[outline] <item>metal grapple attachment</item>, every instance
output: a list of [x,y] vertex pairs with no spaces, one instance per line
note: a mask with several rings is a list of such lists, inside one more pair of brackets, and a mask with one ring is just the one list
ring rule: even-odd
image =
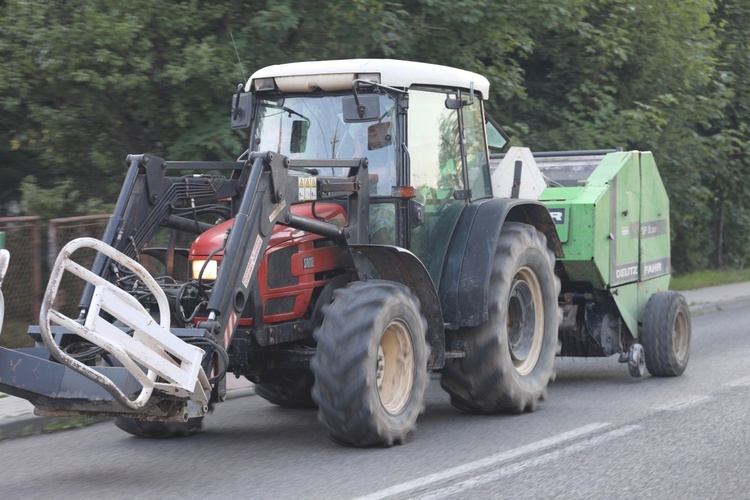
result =
[[[35,404],[38,414],[62,414],[79,413],[102,414],[125,414],[148,419],[181,420],[206,414],[211,386],[201,364],[205,354],[203,350],[182,340],[171,332],[169,306],[164,292],[147,270],[137,262],[99,240],[80,237],[64,246],[55,262],[41,308],[39,329],[44,346],[58,363],[39,355],[40,348],[11,351],[4,349],[0,352],[0,390],[25,397]],[[73,261],[70,255],[82,248],[90,248],[103,254],[127,272],[132,272],[153,296],[158,306],[158,322],[132,295]],[[83,320],[74,320],[53,307],[61,280],[66,272],[92,285],[94,289],[91,302]],[[57,344],[55,337],[59,327],[100,348],[104,359],[115,358],[120,366],[90,366],[73,357]],[[91,390],[92,384],[72,374],[70,369],[103,388],[107,395]],[[20,375],[30,370],[44,375],[35,379]],[[19,374],[17,380],[14,373],[17,369]]]

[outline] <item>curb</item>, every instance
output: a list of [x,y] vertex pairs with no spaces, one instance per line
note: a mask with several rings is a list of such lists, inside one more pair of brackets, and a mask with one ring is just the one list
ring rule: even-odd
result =
[[[114,420],[110,417],[68,416],[63,417],[57,416],[38,416],[32,413],[12,417],[6,417],[0,416],[0,442],[10,439],[85,427],[99,423]],[[227,390],[227,400],[247,397],[255,394],[254,386],[232,388]]]
[[107,418],[97,417],[74,416],[70,417],[59,417],[37,416],[33,414],[29,414],[21,416],[0,418],[0,441],[9,439],[59,431],[71,429],[93,425],[98,422],[108,420]]
[[726,311],[750,306],[750,296],[744,296],[715,302],[701,303],[692,303],[688,305],[692,317],[701,316],[708,313]]

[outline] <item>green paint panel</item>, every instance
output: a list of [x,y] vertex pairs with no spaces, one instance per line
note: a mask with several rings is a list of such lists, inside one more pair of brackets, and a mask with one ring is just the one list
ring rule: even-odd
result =
[[640,240],[640,261],[641,265],[640,274],[642,281],[671,272],[670,249],[669,200],[651,153],[641,153],[641,174],[642,182]]
[[665,275],[650,279],[639,283],[638,296],[638,318],[641,319],[648,299],[655,293],[661,291],[668,290],[671,277],[670,274]]
[[670,264],[669,201],[651,153],[633,151],[606,154],[586,179],[580,179],[576,187],[548,187],[539,198],[550,208],[566,255],[560,260],[570,281],[589,283],[595,288],[610,291],[628,328],[635,336],[647,301],[651,294],[668,288]]
[[638,306],[639,290],[639,283],[630,283],[611,288],[612,296],[617,306],[623,321],[626,325],[633,336],[636,337],[638,333],[638,323],[642,313]]
[[611,257],[611,263],[609,281],[612,286],[638,281],[639,274],[639,240],[638,236],[640,216],[640,193],[641,183],[638,157],[637,153],[631,153],[624,156],[617,172],[613,177],[611,183],[611,188],[614,193],[611,206],[611,216],[613,243],[610,247]]

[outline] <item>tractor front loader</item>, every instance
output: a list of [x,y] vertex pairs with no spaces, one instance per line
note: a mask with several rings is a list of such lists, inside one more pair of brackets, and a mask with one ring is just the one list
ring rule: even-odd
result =
[[[184,432],[205,416],[210,404],[224,399],[224,377],[232,362],[226,349],[257,283],[258,270],[278,220],[292,230],[317,230],[339,249],[336,264],[344,275],[355,268],[346,241],[360,241],[364,234],[355,214],[346,227],[337,227],[329,222],[295,215],[289,208],[311,192],[301,187],[310,177],[288,174],[292,171],[303,172],[316,162],[299,162],[274,153],[251,153],[246,161],[226,163],[167,162],[149,155],[130,156],[128,173],[116,207],[101,241],[87,237],[74,240],[62,249],[53,268],[41,309],[39,326],[29,329],[38,347],[14,350],[0,349],[1,383],[2,391],[30,400],[40,415],[85,414],[119,416],[118,425],[136,430],[136,434],[158,435]],[[224,231],[222,265],[210,284],[199,268],[194,280],[176,281],[175,262],[181,257],[185,268],[188,251],[176,247],[172,236],[164,249],[146,245],[161,228],[198,234],[215,227],[200,221],[201,217],[230,218],[233,224]],[[346,197],[348,205],[358,215],[361,203],[367,203],[368,194],[357,187],[368,185],[364,160],[334,160],[325,164],[350,171],[348,177],[319,178],[325,195]],[[75,319],[55,308],[57,290],[67,272],[88,283]],[[139,263],[151,259],[160,260],[169,276],[156,279]],[[74,261],[76,252],[86,248],[97,251],[91,271]],[[228,172],[227,176],[215,176],[216,171]],[[159,421],[161,426],[138,421]],[[193,321],[200,309],[201,321]]]

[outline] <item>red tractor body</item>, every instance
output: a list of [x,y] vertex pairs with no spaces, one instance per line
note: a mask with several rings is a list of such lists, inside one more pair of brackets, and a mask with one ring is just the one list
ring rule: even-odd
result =
[[[315,290],[324,286],[342,265],[338,247],[334,242],[322,236],[281,225],[275,227],[266,252],[258,269],[258,280],[264,323],[271,324],[301,319],[307,311]],[[235,221],[231,219],[220,224],[200,235],[191,246],[189,256],[190,268],[194,274],[193,278],[197,279],[202,265],[216,249],[221,248],[227,231]],[[322,220],[339,227],[346,227],[346,213],[340,205],[333,203],[306,203],[292,206],[291,211],[294,215]],[[253,325],[252,314],[243,314],[238,325],[248,327]],[[219,265],[223,257],[223,249],[210,258]],[[195,323],[206,319],[197,317]]]

